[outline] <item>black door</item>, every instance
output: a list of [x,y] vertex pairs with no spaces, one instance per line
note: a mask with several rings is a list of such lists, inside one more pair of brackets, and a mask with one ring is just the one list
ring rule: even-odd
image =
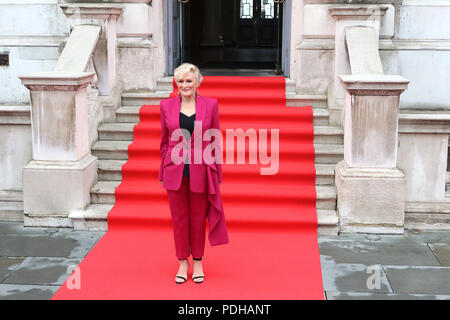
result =
[[239,14],[237,22],[238,27],[237,32],[238,45],[241,47],[275,47],[279,45],[279,39],[278,34],[279,32],[280,10],[282,6],[277,5],[271,0],[236,0],[239,8]]
[[182,31],[180,35],[182,39],[181,62],[191,62],[197,65],[202,69],[250,69],[279,70],[280,60],[281,31],[282,11],[283,5],[276,5],[273,0],[191,0],[180,5]]

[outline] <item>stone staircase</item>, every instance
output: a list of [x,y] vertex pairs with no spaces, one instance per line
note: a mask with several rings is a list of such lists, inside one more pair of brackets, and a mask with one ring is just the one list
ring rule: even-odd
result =
[[[70,213],[70,217],[76,230],[107,230],[107,214],[111,209],[115,201],[114,190],[121,183],[122,177],[121,167],[128,160],[128,145],[133,141],[133,128],[139,121],[139,109],[144,104],[158,104],[161,99],[167,98],[172,90],[172,77],[167,77],[158,80],[158,91],[151,93],[126,93],[122,95],[122,106],[115,111],[116,121],[114,122],[100,124],[98,128],[99,139],[92,147],[92,154],[98,158],[98,182],[91,190],[91,204],[86,211]],[[326,103],[327,99],[326,95],[320,96],[297,95],[295,91],[295,81],[286,78],[286,97],[288,106],[297,107],[312,105],[314,117],[314,133],[316,180],[318,223],[318,234],[338,234],[338,217],[336,211],[336,190],[334,184],[334,176],[335,166],[343,157],[343,132],[341,128],[329,126],[329,116]]]

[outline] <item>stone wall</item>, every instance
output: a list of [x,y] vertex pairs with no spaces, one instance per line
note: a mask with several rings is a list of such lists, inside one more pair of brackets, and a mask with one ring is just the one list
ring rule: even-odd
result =
[[0,53],[9,53],[10,67],[0,67],[0,104],[29,104],[29,92],[21,83],[17,76],[24,73],[46,71],[52,70],[59,56],[58,52],[59,46],[68,32],[65,16],[57,5],[57,0],[42,0],[38,1],[28,0],[8,1],[8,4],[0,4]]
[[446,85],[450,80],[450,76],[447,71],[450,67],[450,14],[450,1],[442,0],[418,1],[414,0],[392,1],[343,1],[305,0],[294,2],[292,13],[293,22],[291,36],[293,54],[291,60],[291,78],[295,78],[297,82],[297,92],[304,94],[327,94],[327,88],[333,82],[334,64],[334,53],[335,21],[327,11],[330,7],[342,4],[383,4],[389,7],[385,16],[381,18],[380,37],[379,48],[385,74],[399,74],[411,80],[411,85],[402,96],[400,104],[400,109],[419,109],[450,110],[450,92],[446,89]]

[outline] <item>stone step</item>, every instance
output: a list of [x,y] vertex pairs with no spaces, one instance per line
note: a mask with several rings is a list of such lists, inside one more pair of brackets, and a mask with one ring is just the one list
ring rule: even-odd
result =
[[114,194],[116,187],[118,187],[121,181],[99,181],[92,187],[90,191],[91,197],[91,204],[115,204],[115,194]]
[[128,161],[126,160],[99,160],[98,163],[98,180],[101,181],[121,181],[122,179],[122,166]]
[[339,229],[339,218],[336,210],[328,210],[318,209],[317,211],[318,235],[338,235]]
[[[99,231],[107,231],[108,227],[107,216],[114,204],[91,204],[86,210],[72,213],[68,216],[73,221],[74,230]],[[318,235],[337,235],[338,231],[338,217],[335,210],[317,210],[318,230]]]
[[0,201],[0,221],[18,221],[22,222],[24,221],[23,210],[23,202],[21,201]]
[[[167,91],[171,92],[173,89],[173,76],[169,76],[165,77],[162,77],[157,79],[157,91]],[[295,79],[285,78],[286,84],[286,92],[289,93],[295,93],[296,91],[296,84]]]
[[[98,126],[99,139],[105,141],[129,141],[133,140],[133,130],[136,123],[103,123]],[[319,144],[343,144],[343,130],[337,127],[321,126],[314,126],[314,143]],[[149,128],[148,130],[153,132],[155,136],[160,136],[160,129],[158,125],[153,128]]]
[[[115,204],[115,195],[114,190],[120,185],[121,181],[99,181],[95,186],[91,188],[91,204]],[[335,210],[336,206],[336,190],[334,186],[316,186],[317,199],[316,204],[317,209]]]
[[169,76],[165,77],[162,77],[157,79],[157,91],[166,91],[171,92],[173,89],[173,76]]
[[[125,164],[127,160],[98,160],[98,177],[99,181],[122,181],[122,168],[123,164]],[[316,185],[333,185],[334,183],[335,164],[316,164]],[[157,176],[159,167],[152,172],[154,176]]]
[[116,122],[134,123],[138,123],[140,121],[139,112],[141,106],[121,106],[123,107],[119,107],[116,111]]
[[133,130],[136,123],[101,123],[98,128],[99,140],[103,140],[103,141],[107,140],[112,141],[110,140],[123,141],[133,141]]
[[70,212],[69,217],[72,222],[74,230],[83,231],[108,231],[108,225],[107,216],[109,212],[110,212],[114,205],[112,204],[92,204],[84,211]]
[[128,147],[131,143],[131,141],[98,141],[91,147],[92,154],[101,160],[128,160]]
[[296,83],[295,79],[286,78],[285,80],[286,82],[286,93],[295,93],[296,91]]
[[315,164],[336,164],[344,158],[344,146],[341,144],[314,144],[315,152]]
[[316,172],[316,178],[315,182],[316,186],[325,185],[334,185],[335,177],[335,169],[336,165],[334,164],[315,164]]
[[450,230],[450,214],[446,213],[440,213],[442,214],[434,213],[425,213],[409,212],[405,212],[405,229],[432,230]]
[[328,126],[329,124],[329,113],[327,109],[323,108],[324,109],[320,109],[316,108],[318,109],[313,109],[313,126]]
[[130,93],[123,93],[121,97],[122,101],[121,105],[134,106],[141,106],[145,104],[148,105],[159,105],[160,101],[169,97],[171,92],[172,91],[157,91],[155,92]]
[[19,202],[23,201],[23,191],[21,190],[0,190],[0,201],[11,202]]
[[296,107],[311,106],[313,109],[318,108],[327,108],[327,103],[328,99],[327,95],[309,95],[294,93],[290,92],[286,94],[286,104],[289,106],[298,106]]
[[[122,106],[141,106],[145,104],[148,105],[159,105],[160,101],[170,96],[171,91],[157,91],[153,92],[147,91],[149,92],[142,92],[138,93],[132,92],[123,93],[121,98]],[[327,95],[311,95],[299,94],[292,92],[286,92],[286,105],[289,106],[298,106],[296,107],[310,106],[315,109],[316,108],[327,108]]]
[[339,128],[340,127],[324,126],[314,126],[314,143],[317,144],[324,144],[343,145],[344,141],[343,133],[343,129]]
[[405,212],[412,213],[428,214],[441,213],[450,215],[450,200],[446,196],[443,201],[417,202],[411,201],[407,201],[405,205]]
[[[142,106],[123,106],[116,110],[116,122],[133,123],[138,123],[140,120],[139,115],[139,111]],[[327,126],[329,123],[329,113],[327,109],[313,109],[313,126]]]
[[[96,142],[92,147],[92,154],[101,160],[128,160],[128,147],[133,141],[101,141]],[[337,144],[314,144],[315,152],[315,164],[336,164],[343,159],[343,145]],[[159,145],[154,148],[155,158],[159,153]]]

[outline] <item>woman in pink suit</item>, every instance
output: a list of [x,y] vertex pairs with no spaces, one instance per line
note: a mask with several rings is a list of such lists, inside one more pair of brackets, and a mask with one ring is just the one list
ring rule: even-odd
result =
[[220,132],[217,99],[198,96],[198,88],[202,80],[199,69],[195,65],[184,63],[174,70],[175,81],[178,88],[178,96],[162,100],[160,104],[161,126],[161,142],[160,146],[161,160],[159,179],[167,191],[172,220],[176,255],[180,262],[179,269],[174,281],[180,284],[186,282],[189,264],[188,258],[191,254],[193,258],[193,282],[202,283],[204,279],[202,260],[205,245],[206,219],[209,223],[209,240],[211,245],[228,244],[228,237],[220,194],[219,183],[222,183],[221,149],[215,149],[211,154],[215,160],[220,156],[220,161],[203,161],[205,150],[222,146],[214,138],[204,142],[203,133],[209,129],[216,129],[216,133]]

